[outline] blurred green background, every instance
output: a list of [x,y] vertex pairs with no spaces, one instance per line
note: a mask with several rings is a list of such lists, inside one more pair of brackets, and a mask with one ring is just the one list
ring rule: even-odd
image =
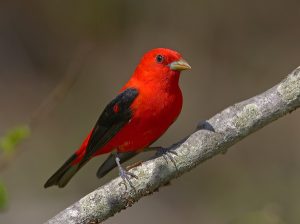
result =
[[[182,73],[181,84],[184,97],[184,108],[178,120],[155,145],[168,146],[192,132],[200,120],[206,119],[232,104],[260,93],[277,83],[300,64],[300,1],[261,1],[232,0],[224,1],[209,0],[165,1],[119,1],[115,0],[93,1],[39,1],[3,0],[0,5],[0,136],[12,136],[11,130],[22,131],[35,115],[33,128],[29,138],[16,148],[11,157],[2,152],[0,165],[0,204],[6,203],[0,214],[0,223],[42,223],[83,196],[117,175],[116,170],[102,180],[96,178],[95,173],[105,156],[94,159],[72,179],[69,185],[63,189],[52,188],[45,190],[42,186],[47,179],[81,143],[103,108],[130,76],[142,55],[150,49],[158,47],[172,48],[180,52],[192,67],[192,71]],[[227,154],[218,156],[201,165],[191,172],[172,182],[171,186],[162,188],[159,193],[144,198],[130,208],[109,219],[106,223],[203,223],[216,224],[259,223],[270,224],[299,223],[300,217],[300,137],[300,113],[295,111],[235,145]],[[36,112],[67,74],[76,76],[76,81],[47,112]],[[25,131],[18,134],[13,143],[30,134]],[[148,158],[148,153],[139,158]]]

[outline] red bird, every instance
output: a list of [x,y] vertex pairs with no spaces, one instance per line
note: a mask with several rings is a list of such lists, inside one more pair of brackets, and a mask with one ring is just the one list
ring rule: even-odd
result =
[[64,187],[77,171],[93,157],[110,152],[117,151],[117,153],[112,153],[99,169],[97,173],[98,178],[102,177],[115,167],[119,166],[120,175],[124,180],[128,179],[128,175],[135,177],[136,176],[122,168],[120,164],[132,157],[142,150],[146,148],[160,137],[176,119],[181,112],[183,99],[179,84],[179,77],[182,70],[191,69],[190,65],[186,62],[178,52],[168,49],[162,48],[158,48],[148,51],[142,58],[131,78],[121,89],[119,93],[105,108],[94,127],[81,146],[44,185],[45,188],[55,185],[59,187]]

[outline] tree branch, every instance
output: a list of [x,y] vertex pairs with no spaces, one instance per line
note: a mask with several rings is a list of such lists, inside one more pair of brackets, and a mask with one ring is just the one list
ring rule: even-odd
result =
[[297,109],[300,105],[300,66],[287,77],[287,78],[277,85],[263,93],[252,98],[236,104],[227,108],[210,119],[198,125],[198,130],[187,138],[170,147],[170,149],[175,150],[178,155],[168,154],[174,158],[176,163],[171,162],[171,160],[163,157],[154,158],[131,170],[134,174],[138,176],[138,179],[132,179],[132,186],[127,187],[122,183],[122,179],[118,177],[87,195],[74,204],[46,222],[50,224],[62,223],[67,224],[98,223],[112,216],[116,213],[130,206],[142,197],[152,193],[162,186],[208,159],[222,152],[225,152],[228,148],[248,135],[265,126],[269,123]]

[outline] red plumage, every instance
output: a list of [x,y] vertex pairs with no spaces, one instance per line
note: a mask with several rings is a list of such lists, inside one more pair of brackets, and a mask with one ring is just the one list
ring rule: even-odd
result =
[[[57,185],[63,187],[69,180],[90,158],[116,150],[121,153],[139,151],[148,146],[160,137],[176,119],[180,113],[182,108],[182,94],[179,85],[179,78],[181,70],[190,69],[190,66],[184,61],[179,53],[169,49],[159,48],[150,51],[143,56],[135,71],[129,81],[120,89],[120,94],[127,90],[134,90],[136,93],[134,97],[123,94],[121,100],[114,102],[108,105],[100,117],[95,127],[86,138],[81,146],[71,158],[60,168],[61,172],[57,171],[48,181],[45,186]],[[127,100],[131,99],[130,106]],[[95,136],[101,136],[98,140]],[[97,145],[102,146],[97,149]],[[106,140],[101,143],[103,138]],[[119,128],[111,128],[116,126]]]

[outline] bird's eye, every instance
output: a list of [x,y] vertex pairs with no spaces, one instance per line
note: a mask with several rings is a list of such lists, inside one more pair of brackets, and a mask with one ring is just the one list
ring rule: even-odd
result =
[[158,63],[162,63],[164,61],[164,57],[162,55],[158,55],[156,56],[156,60]]

